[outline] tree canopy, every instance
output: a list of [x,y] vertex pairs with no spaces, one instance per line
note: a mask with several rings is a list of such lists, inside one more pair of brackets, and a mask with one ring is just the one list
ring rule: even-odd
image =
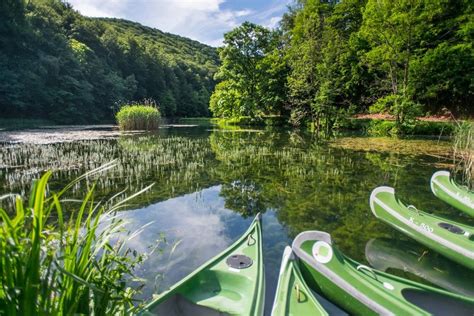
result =
[[474,89],[473,6],[472,1],[386,0],[295,0],[281,20],[280,26],[275,30],[269,30],[257,25],[245,23],[225,35],[224,47],[220,51],[221,67],[216,77],[220,82],[211,98],[211,110],[215,116],[224,117],[247,115],[290,113],[289,120],[296,125],[310,121],[318,127],[329,128],[337,124],[339,118],[348,114],[370,110],[388,112],[395,115],[401,125],[409,118],[425,113],[434,113],[447,109],[456,114],[472,115],[474,110],[472,102]]
[[164,116],[208,116],[209,97],[215,86],[213,76],[217,69],[218,57],[215,48],[178,36],[166,33],[127,20],[83,17],[67,3],[57,0],[7,0],[0,3],[0,111],[3,118],[44,118],[61,123],[91,123],[111,120],[118,105],[129,101],[150,98],[157,102]]

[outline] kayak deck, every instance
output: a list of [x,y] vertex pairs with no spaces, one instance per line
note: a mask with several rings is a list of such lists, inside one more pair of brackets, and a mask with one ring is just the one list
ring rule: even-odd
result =
[[262,249],[262,240],[260,222],[260,218],[258,215],[247,232],[232,245],[223,252],[202,266],[147,305],[141,314],[146,315],[230,315],[261,315],[263,311],[264,289],[264,283]]

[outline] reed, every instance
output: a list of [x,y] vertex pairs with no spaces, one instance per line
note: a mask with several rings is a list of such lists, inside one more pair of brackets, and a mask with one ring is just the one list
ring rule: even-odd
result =
[[119,315],[135,311],[138,307],[134,305],[133,297],[139,292],[139,288],[132,288],[126,285],[125,279],[133,276],[133,270],[144,258],[126,247],[127,236],[124,232],[124,222],[116,217],[115,213],[128,201],[148,188],[116,203],[112,199],[103,203],[97,203],[94,199],[94,185],[91,185],[87,193],[77,207],[65,202],[65,194],[78,183],[86,180],[95,174],[112,168],[115,163],[108,163],[79,177],[57,192],[51,192],[48,188],[48,181],[52,174],[50,170],[34,183],[27,203],[19,196],[15,197],[15,215],[0,208],[0,310],[6,315],[71,315],[75,314],[94,315]]
[[160,118],[160,113],[155,103],[149,101],[142,104],[132,104],[123,106],[116,115],[116,119],[120,129],[123,130],[157,130],[159,126]]
[[467,185],[470,189],[474,189],[474,122],[463,122],[458,124],[455,134],[454,139],[454,158],[457,169],[462,173],[463,183]]

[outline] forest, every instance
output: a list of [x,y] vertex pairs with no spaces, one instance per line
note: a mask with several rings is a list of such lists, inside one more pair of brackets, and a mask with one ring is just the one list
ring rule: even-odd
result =
[[473,116],[474,72],[474,53],[472,45],[474,38],[473,3],[467,0],[384,0],[296,0],[290,4],[278,27],[271,30],[259,25],[246,22],[225,34],[223,46],[217,49],[186,38],[166,33],[129,21],[118,19],[84,17],[62,0],[5,0],[0,3],[0,112],[5,119],[26,118],[43,119],[62,124],[110,123],[121,105],[146,99],[155,101],[164,117],[185,117],[212,116],[219,118],[246,118],[278,117],[293,126],[315,126],[328,129],[344,124],[344,119],[358,113],[383,113],[392,115],[400,125],[410,124],[416,116],[452,113],[456,118]]
[[66,2],[58,0],[1,0],[0,5],[0,108],[1,118],[26,118],[43,119],[62,124],[87,124],[99,122],[111,122],[118,107],[127,102],[153,98],[164,116],[208,116],[209,97],[215,86],[213,76],[218,66],[218,55],[214,48],[186,38],[166,33],[127,20],[83,17]]
[[422,0],[325,0],[297,0],[290,5],[279,26],[275,31],[248,22],[225,34],[224,46],[218,50],[222,65],[216,75],[218,82],[216,89],[211,97],[210,108],[214,116],[222,118],[250,117],[256,118],[268,115],[282,115],[289,118],[290,124],[298,126],[310,122],[318,126],[329,128],[339,124],[341,119],[350,115],[363,112],[392,114],[400,125],[407,124],[418,116],[451,113],[457,117],[473,116],[474,58],[473,43],[474,37],[473,2],[468,0],[442,0],[438,1]]

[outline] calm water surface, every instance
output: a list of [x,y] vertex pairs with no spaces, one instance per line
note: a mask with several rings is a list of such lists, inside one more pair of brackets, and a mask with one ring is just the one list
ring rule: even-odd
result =
[[[392,185],[401,199],[421,209],[473,224],[474,222],[434,198],[430,191],[429,180],[434,171],[450,167],[450,142],[434,140],[397,140],[381,138],[341,137],[329,142],[321,142],[308,134],[282,130],[215,130],[211,127],[168,127],[153,135],[133,135],[58,143],[28,143],[0,145],[0,194],[11,192],[27,193],[31,179],[52,167],[56,172],[51,184],[52,189],[58,188],[84,172],[115,159],[118,166],[99,178],[90,180],[97,181],[97,195],[104,198],[126,189],[130,194],[154,182],[152,190],[138,198],[120,214],[132,232],[149,223],[140,235],[130,240],[129,245],[142,253],[158,247],[136,273],[147,281],[142,297],[146,299],[169,286],[224,249],[245,231],[257,212],[263,213],[264,256],[266,273],[266,309],[270,312],[283,248],[300,232],[306,230],[322,230],[330,233],[338,247],[347,255],[361,262],[392,273],[461,293],[474,295],[473,273],[425,249],[377,220],[370,211],[368,200],[371,190],[380,185]],[[74,187],[74,197],[80,197],[86,189],[85,185]],[[4,207],[11,207],[5,200]]]

